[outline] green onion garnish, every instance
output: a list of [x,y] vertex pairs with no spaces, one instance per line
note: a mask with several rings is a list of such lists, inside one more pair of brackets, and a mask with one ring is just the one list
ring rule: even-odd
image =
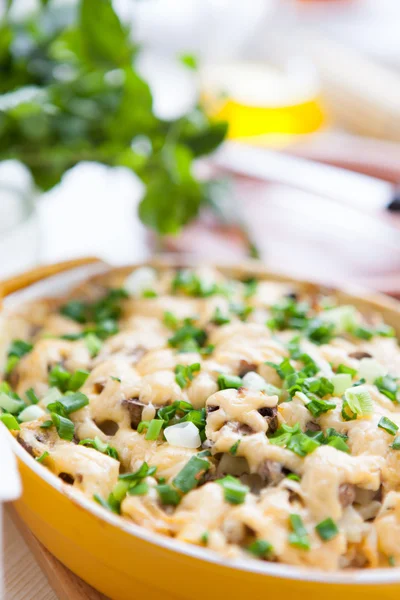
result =
[[26,391],[26,396],[31,404],[37,404],[39,401],[39,399],[36,394],[33,388],[30,388],[30,389]]
[[310,403],[306,404],[306,407],[315,418],[319,417],[323,413],[327,412],[336,408],[336,404],[333,402],[329,402],[321,399],[315,396],[313,400]]
[[396,436],[393,442],[390,446],[392,449],[396,450],[400,450],[400,436]]
[[237,455],[236,454],[241,441],[240,439],[235,443],[233,444],[229,450],[229,453],[233,456]]
[[184,493],[187,493],[198,485],[202,476],[210,467],[209,461],[196,455],[193,455],[173,480],[174,486]]
[[97,436],[93,439],[87,438],[80,441],[78,445],[83,445],[89,447],[91,447],[98,451],[111,457],[117,460],[119,460],[118,452],[115,448],[104,442]]
[[21,358],[31,351],[33,349],[33,345],[23,340],[18,339],[12,341],[7,353],[8,360],[5,369],[5,373],[9,375]]
[[117,514],[119,514],[119,511],[117,507],[112,503],[104,499],[99,495],[95,494],[93,497],[95,501],[101,505],[101,506],[107,510],[108,510]]
[[0,414],[0,419],[9,430],[19,430],[20,428],[18,422],[14,416],[8,413],[2,413],[4,414]]
[[367,389],[360,386],[347,389],[344,395],[345,400],[350,410],[357,415],[364,416],[370,416],[373,412],[373,402],[370,394]]
[[383,429],[388,433],[393,436],[395,436],[397,431],[399,430],[399,427],[394,422],[387,418],[388,417],[382,416],[378,424],[378,427]]
[[68,383],[68,390],[71,391],[75,392],[80,388],[82,387],[89,375],[89,372],[84,370],[77,370],[72,374]]
[[157,491],[161,500],[162,504],[167,505],[177,506],[181,499],[179,493],[170,486],[164,483],[165,484],[160,484],[156,486]]
[[206,531],[201,535],[200,540],[200,542],[204,544],[205,545],[207,545],[209,540],[209,533],[210,532]]
[[380,392],[390,399],[391,401],[395,402],[399,402],[400,396],[398,385],[396,380],[390,375],[385,375],[387,376],[380,377],[375,380],[374,383]]
[[49,452],[48,451],[44,451],[41,456],[35,458],[36,461],[40,463],[41,463],[49,456]]
[[301,516],[297,514],[290,514],[289,518],[291,527],[293,531],[289,535],[289,544],[298,548],[305,550],[310,550],[310,544],[308,536],[307,531],[303,523]]
[[152,466],[151,468],[145,461],[141,466],[136,472],[132,473],[127,473],[119,475],[119,480],[130,482],[134,482],[142,479],[148,476],[152,476],[156,471],[157,467]]
[[336,523],[330,518],[328,518],[318,524],[315,528],[320,538],[324,541],[328,541],[334,538],[339,532]]
[[164,421],[160,419],[152,419],[149,423],[145,437],[146,440],[155,440],[158,438],[162,428]]
[[235,389],[239,389],[243,384],[241,377],[237,376],[224,374],[220,374],[218,377],[218,381],[219,389],[221,390],[234,388]]
[[89,352],[91,357],[96,357],[100,351],[102,346],[102,341],[96,334],[92,333],[87,333],[84,338],[86,346]]
[[175,379],[178,384],[181,388],[185,388],[193,379],[194,373],[199,372],[201,368],[200,363],[194,363],[190,365],[184,365],[180,364],[176,365],[175,370]]
[[59,414],[62,416],[66,416],[80,409],[89,404],[89,401],[86,395],[80,392],[76,392],[74,393],[70,393],[51,403],[47,405],[47,409],[51,412]]
[[228,475],[223,478],[215,481],[223,487],[224,491],[224,497],[226,501],[232,504],[242,504],[245,500],[246,495],[249,491],[249,487],[241,483],[239,479],[230,475]]
[[222,313],[221,307],[217,307],[211,319],[211,322],[219,326],[230,323],[230,318]]
[[147,494],[149,488],[148,484],[144,481],[142,481],[133,486],[129,487],[128,491],[128,495],[136,495],[141,496]]
[[247,550],[254,555],[260,558],[268,558],[271,554],[273,550],[272,545],[268,541],[260,539],[255,541],[247,547]]
[[352,378],[357,375],[357,370],[347,366],[343,364],[339,364],[339,365],[336,370],[336,373],[339,374],[349,374]]
[[52,421],[55,426],[57,431],[60,438],[68,441],[72,441],[74,434],[74,426],[73,422],[69,419],[58,414],[52,411],[51,416]]

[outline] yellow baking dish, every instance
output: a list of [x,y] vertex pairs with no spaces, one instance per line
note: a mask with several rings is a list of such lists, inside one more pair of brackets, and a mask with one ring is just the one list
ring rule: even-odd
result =
[[[12,438],[12,446],[17,457],[23,485],[23,495],[15,504],[18,514],[42,543],[63,563],[88,583],[114,600],[125,600],[144,597],[154,600],[202,600],[241,599],[264,600],[268,598],[322,598],[332,600],[339,596],[354,600],[396,600],[400,592],[400,568],[331,573],[297,568],[280,564],[251,561],[229,561],[201,548],[188,545],[150,532],[116,516],[89,500],[74,495],[57,477],[36,461]],[[340,301],[353,303],[362,310],[379,310],[386,321],[400,331],[400,303],[382,296],[346,291],[337,293]],[[35,270],[0,284],[0,294],[2,299],[45,278],[64,271],[70,274],[95,259],[82,259]],[[221,268],[239,275],[250,273],[275,280],[290,281],[286,277],[269,273],[257,263],[246,263],[239,267]],[[151,266],[160,266],[160,261],[153,261]],[[55,279],[53,288],[59,286]]]

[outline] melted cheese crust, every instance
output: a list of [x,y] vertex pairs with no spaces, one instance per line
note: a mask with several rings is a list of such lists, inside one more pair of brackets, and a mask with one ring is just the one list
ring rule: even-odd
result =
[[[227,289],[202,297],[174,287],[175,270],[165,269],[155,272],[152,298],[135,291],[122,301],[118,332],[104,340],[96,357],[91,355],[84,339],[59,339],[81,334],[86,326],[60,314],[59,309],[71,298],[92,302],[103,297],[109,288],[124,288],[126,273],[117,271],[84,284],[67,299],[37,302],[3,319],[1,357],[4,366],[11,339],[30,340],[34,349],[22,357],[6,380],[20,397],[33,388],[44,411],[51,367],[61,365],[71,373],[80,368],[90,373],[80,391],[88,397],[88,405],[70,415],[75,431],[72,442],[61,439],[54,428],[40,428],[49,415],[21,425],[16,438],[35,458],[49,452],[43,464],[81,494],[108,498],[118,482],[119,474],[135,472],[144,462],[157,470],[145,479],[149,489],[145,495],[125,495],[120,505],[120,516],[153,531],[208,548],[227,556],[257,559],[247,548],[257,540],[265,540],[273,546],[270,554],[258,558],[328,570],[385,566],[392,562],[400,564],[400,451],[390,448],[394,438],[377,424],[384,416],[400,427],[400,405],[381,393],[373,383],[365,384],[373,403],[373,414],[347,421],[342,418],[342,397],[329,396],[337,407],[315,417],[309,412],[303,397],[245,388],[220,389],[219,376],[241,376],[250,371],[262,376],[268,384],[282,388],[284,383],[270,363],[278,364],[289,355],[288,342],[300,331],[273,331],[265,324],[271,316],[271,307],[294,292],[298,301],[308,301],[317,312],[322,310],[322,295],[281,283],[259,280],[255,294],[250,295],[243,281],[231,280],[218,271],[200,268],[192,272],[201,280]],[[358,370],[363,355],[375,358],[393,378],[400,374],[400,352],[396,338],[376,335],[366,341],[342,331],[327,343],[317,344],[305,338],[300,341],[301,349],[318,364],[318,377],[331,377],[340,364]],[[202,446],[196,449],[170,445],[161,435],[157,440],[146,439],[146,431],[138,432],[138,423],[156,418],[158,409],[179,401],[189,402],[195,410],[205,410],[206,420]],[[271,442],[271,436],[281,424],[325,432],[330,428],[346,436],[349,454],[324,443],[305,456]],[[174,487],[174,479],[191,458],[204,449],[210,450],[210,468],[197,487],[182,495],[179,505],[164,506],[157,490],[160,481]],[[209,355],[196,347],[183,351],[169,342],[175,330],[165,321],[165,313],[171,313],[178,324],[188,319],[205,332],[211,348]],[[250,489],[240,505],[229,502],[218,479],[228,474],[238,477]],[[290,515],[300,515],[310,543],[307,550],[291,543]],[[77,442],[96,437],[116,449],[120,460]],[[175,366],[199,364],[200,368],[183,388],[176,379]],[[315,526],[326,519],[333,519],[339,532],[330,540],[320,538]],[[356,319],[363,325],[377,324],[380,317],[356,313]],[[230,315],[227,323],[215,324],[214,315]],[[233,305],[249,307],[245,317]],[[296,479],[286,478],[288,472],[298,475]]]

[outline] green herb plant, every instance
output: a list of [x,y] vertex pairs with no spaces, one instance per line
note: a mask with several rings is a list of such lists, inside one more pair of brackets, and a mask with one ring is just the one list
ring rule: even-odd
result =
[[[64,173],[82,161],[94,161],[110,166],[123,166],[135,172],[145,184],[145,192],[139,207],[139,215],[143,223],[161,235],[174,234],[198,215],[200,208],[209,200],[210,186],[199,181],[193,173],[193,160],[217,148],[227,134],[226,122],[211,122],[199,105],[180,118],[170,121],[158,118],[154,112],[151,90],[134,66],[140,50],[132,39],[132,31],[122,23],[109,0],[79,0],[74,4],[58,5],[42,0],[37,13],[20,22],[12,19],[12,0],[8,0],[8,9],[0,26],[0,160],[17,159],[29,169],[38,188],[45,191],[59,183]],[[182,62],[187,68],[195,68],[196,61],[185,56]]]

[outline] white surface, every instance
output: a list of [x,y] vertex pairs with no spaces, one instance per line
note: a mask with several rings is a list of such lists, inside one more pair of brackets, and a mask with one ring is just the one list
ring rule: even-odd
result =
[[66,174],[61,185],[56,187],[44,196],[38,204],[41,229],[41,246],[40,257],[43,262],[50,262],[87,255],[99,256],[114,264],[132,262],[145,258],[143,251],[146,232],[136,217],[137,208],[143,189],[141,182],[133,173],[123,168],[109,168],[98,164],[82,163]]

